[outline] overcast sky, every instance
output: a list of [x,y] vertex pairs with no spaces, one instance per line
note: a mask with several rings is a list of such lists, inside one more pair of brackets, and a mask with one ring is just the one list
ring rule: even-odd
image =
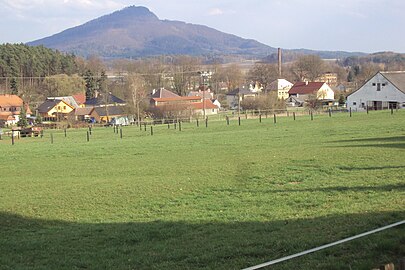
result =
[[143,6],[147,7],[161,19],[178,20],[191,23],[207,25],[221,31],[237,35],[244,38],[251,38],[274,47],[326,50],[360,51],[364,52],[393,51],[405,53],[405,31],[401,28],[405,26],[405,0],[243,0],[141,0],[137,1],[121,0],[0,0],[0,43],[28,42],[54,34],[71,27],[79,25],[87,21],[123,8],[130,5]]

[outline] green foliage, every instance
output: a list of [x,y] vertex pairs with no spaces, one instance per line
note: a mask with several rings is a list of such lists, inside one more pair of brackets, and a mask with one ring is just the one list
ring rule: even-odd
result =
[[344,105],[346,101],[346,100],[343,94],[340,94],[339,96],[339,100],[338,101],[339,105]]
[[21,111],[19,117],[19,121],[17,122],[17,126],[21,127],[25,127],[28,126],[28,121],[27,119],[25,106],[24,105],[21,107]]
[[97,81],[93,73],[89,68],[84,75],[83,77],[85,82],[85,88],[86,100],[93,98],[95,96],[95,92],[97,89]]
[[64,73],[70,75],[75,73],[77,69],[75,61],[76,57],[71,54],[64,54],[41,46],[33,47],[22,44],[4,44],[0,46],[0,77],[41,77]]
[[85,83],[84,79],[80,76],[76,75],[69,76],[65,74],[58,74],[60,75],[47,76],[44,80],[44,92],[45,96],[49,97],[62,96],[66,96],[85,92]]
[[[239,269],[306,250],[405,219],[404,185],[405,181],[404,128],[405,110],[392,114],[385,112],[353,113],[352,119],[345,113],[335,114],[331,117],[315,115],[312,122],[306,113],[295,120],[290,117],[279,117],[276,126],[272,118],[245,120],[240,127],[234,118],[228,127],[225,121],[210,121],[207,129],[194,123],[182,123],[182,132],[166,126],[154,126],[154,136],[135,127],[123,127],[123,140],[109,128],[94,128],[89,142],[85,141],[87,129],[69,129],[65,138],[63,131],[53,130],[45,131],[44,138],[22,138],[12,147],[8,137],[0,141],[0,151],[2,155],[0,186],[0,260],[4,269]],[[383,263],[394,262],[405,254],[405,226],[396,228],[276,265],[270,269],[372,269]],[[51,131],[55,144],[49,144]]]
[[16,79],[14,78],[12,78],[10,84],[11,94],[14,95],[18,95],[18,83]]

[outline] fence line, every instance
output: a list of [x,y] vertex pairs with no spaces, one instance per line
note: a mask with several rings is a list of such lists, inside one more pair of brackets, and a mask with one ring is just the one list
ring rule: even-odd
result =
[[347,242],[366,236],[392,228],[398,226],[405,224],[405,220],[402,220],[402,221],[392,224],[373,230],[363,233],[350,237],[341,240],[315,248],[311,249],[298,253],[278,259],[267,262],[254,266],[242,269],[245,270],[254,270],[262,268],[268,266],[276,264],[282,262],[311,253],[315,252],[334,246]]

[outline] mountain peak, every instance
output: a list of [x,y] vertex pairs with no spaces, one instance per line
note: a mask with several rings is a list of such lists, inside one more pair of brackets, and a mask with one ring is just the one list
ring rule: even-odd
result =
[[123,17],[130,17],[140,19],[156,19],[158,20],[159,18],[147,8],[142,6],[136,6],[132,5],[134,6],[129,6],[121,10],[115,12],[110,15],[117,15]]
[[71,28],[49,37],[27,43],[31,45],[40,45],[66,52],[72,52],[78,55],[86,56],[96,54],[105,57],[143,57],[163,54],[172,55],[185,55],[231,54],[256,55],[263,56],[276,49],[255,41],[245,39],[204,26],[186,23],[178,21],[161,20],[146,7],[138,6],[130,6],[123,9],[90,21],[82,25]]

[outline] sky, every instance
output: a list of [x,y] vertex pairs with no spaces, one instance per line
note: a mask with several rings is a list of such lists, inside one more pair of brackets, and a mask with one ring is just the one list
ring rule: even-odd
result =
[[46,37],[131,5],[147,7],[161,19],[184,21],[190,23],[206,25],[221,31],[242,37],[256,40],[270,46],[288,49],[297,49],[301,48],[319,50],[362,52],[373,53],[371,52],[392,51],[405,53],[405,37],[403,27],[405,27],[405,17],[403,13],[405,6],[405,0],[203,0],[100,0],[96,1],[90,0],[0,0],[0,43],[14,43],[27,42]]

